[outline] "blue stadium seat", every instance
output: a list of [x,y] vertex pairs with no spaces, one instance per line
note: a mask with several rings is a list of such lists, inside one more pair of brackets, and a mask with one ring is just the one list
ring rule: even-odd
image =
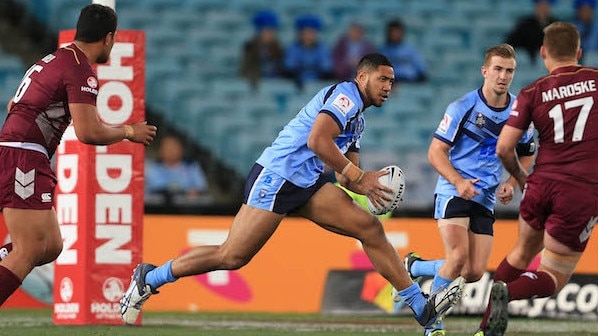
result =
[[[250,17],[256,10],[271,9],[278,13],[280,21],[279,38],[286,45],[296,39],[294,21],[297,15],[311,13],[321,15],[324,25],[320,39],[332,44],[352,21],[357,19],[365,25],[368,36],[379,45],[384,41],[386,23],[397,16],[406,23],[407,39],[421,50],[429,66],[430,81],[422,84],[401,84],[382,108],[368,108],[366,134],[362,146],[377,153],[404,153],[416,151],[425,156],[430,134],[437,125],[448,103],[481,85],[482,78],[479,72],[485,48],[502,42],[518,17],[533,12],[531,0],[522,5],[521,0],[459,0],[441,1],[419,0],[383,1],[310,0],[294,1],[249,0],[117,0],[116,5],[122,29],[140,29],[146,31],[147,45],[146,52],[147,104],[159,108],[167,120],[203,146],[207,146],[237,169],[244,170],[279,131],[317,91],[333,81],[310,82],[299,92],[292,81],[283,79],[263,80],[256,91],[237,77],[242,46],[255,33]],[[73,28],[80,9],[89,2],[82,0],[21,0],[35,13],[50,23],[51,29]],[[13,92],[23,72],[23,65],[2,55],[0,59],[0,102]],[[512,87],[513,92],[545,72],[541,63],[533,65],[518,51],[518,67]],[[566,18],[571,14],[571,0],[558,2],[553,11],[557,17]],[[598,66],[598,54],[587,54],[583,63]]]

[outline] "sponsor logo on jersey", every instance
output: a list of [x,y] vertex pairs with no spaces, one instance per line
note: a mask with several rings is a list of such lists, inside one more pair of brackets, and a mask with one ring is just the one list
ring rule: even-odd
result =
[[447,114],[444,114],[444,115],[437,129],[437,131],[441,133],[446,134],[451,123],[453,118]]
[[51,193],[47,192],[48,193],[42,193],[41,196],[41,201],[44,203],[50,202],[52,201],[52,197]]
[[98,83],[96,78],[92,76],[91,76],[87,78],[87,84],[90,88],[94,89],[98,87]]
[[81,87],[81,91],[84,92],[91,93],[95,95],[98,95],[98,90],[90,87],[82,86]]
[[345,95],[341,93],[335,99],[332,103],[332,106],[336,108],[344,116],[355,106],[354,102]]

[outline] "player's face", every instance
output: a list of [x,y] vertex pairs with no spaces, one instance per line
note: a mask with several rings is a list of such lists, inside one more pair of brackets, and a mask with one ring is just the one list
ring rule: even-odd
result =
[[489,64],[482,67],[482,73],[485,79],[484,81],[484,85],[495,92],[497,95],[504,94],[508,91],[514,76],[516,64],[516,61],[512,58],[505,58],[498,56],[492,56],[490,59]]
[[111,51],[114,44],[114,40],[115,34],[111,33],[109,33],[106,37],[103,46],[102,54],[99,56],[96,62],[100,64],[103,64],[108,62]]
[[370,72],[368,78],[365,89],[365,95],[366,97],[372,105],[379,107],[387,100],[393,85],[394,81],[394,71],[392,67],[388,66],[379,66],[377,70]]

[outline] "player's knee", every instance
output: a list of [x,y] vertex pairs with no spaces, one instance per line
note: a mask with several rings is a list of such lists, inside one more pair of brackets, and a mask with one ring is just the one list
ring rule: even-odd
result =
[[452,250],[447,254],[446,259],[446,267],[452,268],[456,270],[460,273],[464,268],[467,262],[468,258],[467,252],[465,249],[457,248]]
[[354,227],[355,237],[363,243],[366,243],[370,241],[374,242],[381,239],[385,239],[383,227],[379,219],[374,216],[366,216],[361,220],[357,221]]
[[252,256],[245,255],[233,252],[224,253],[221,262],[222,269],[231,270],[235,270],[239,269],[249,263],[252,258]]
[[57,259],[61,252],[63,248],[63,244],[62,240],[52,240],[46,242],[44,249],[40,251],[38,257],[36,261],[35,266],[40,266],[52,262]]
[[46,251],[46,257],[51,260],[47,261],[49,262],[56,260],[58,257],[62,251],[63,247],[63,243],[62,239],[57,241],[53,241],[48,244],[48,247]]

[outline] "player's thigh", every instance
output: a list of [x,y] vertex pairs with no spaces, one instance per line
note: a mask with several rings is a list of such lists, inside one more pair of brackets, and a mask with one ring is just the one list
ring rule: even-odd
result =
[[468,254],[469,238],[468,233],[469,221],[469,217],[454,217],[450,218],[442,218],[438,219],[438,225],[440,234],[445,252],[445,256],[449,259],[462,258]]
[[39,249],[43,250],[48,248],[59,249],[62,245],[62,240],[56,214],[53,209],[45,210],[8,208],[4,208],[3,213],[6,226],[10,235],[14,252],[23,249],[24,253],[32,252]]
[[225,251],[233,253],[237,255],[252,256],[260,250],[276,230],[284,216],[270,211],[243,204],[234,219],[229,231],[228,236],[222,246]]
[[434,216],[438,221],[438,226],[447,258],[452,259],[464,259],[468,253],[469,242],[469,231],[472,223],[474,202],[450,195],[435,194]]
[[383,230],[380,221],[373,215],[353,201],[344,191],[330,183],[326,183],[312,196],[306,204],[299,209],[298,214],[306,218],[311,220],[320,226],[330,231],[349,236],[358,238],[363,237],[372,233],[377,234],[382,234]]
[[[533,174],[528,179],[525,193],[521,203],[521,216],[530,227],[538,232],[545,231],[556,241],[574,251],[583,251],[586,246],[596,219],[598,215],[598,190],[591,186],[564,181],[542,178]],[[560,245],[556,244],[551,248],[559,252]],[[533,231],[531,235],[538,236]],[[550,243],[551,239],[544,242]],[[566,249],[561,252],[566,253]],[[544,238],[544,232],[541,237]]]

